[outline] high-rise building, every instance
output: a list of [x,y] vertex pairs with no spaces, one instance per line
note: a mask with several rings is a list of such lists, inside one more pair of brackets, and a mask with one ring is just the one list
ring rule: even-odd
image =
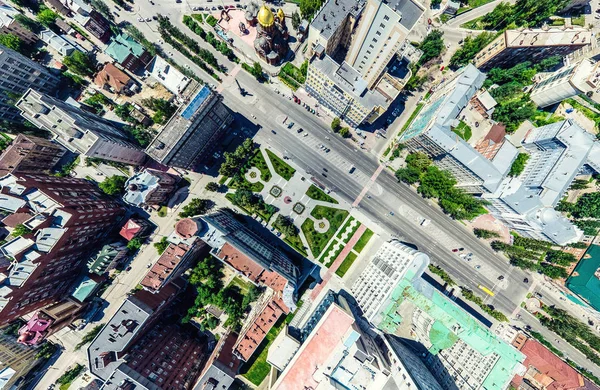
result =
[[176,188],[176,184],[179,178],[166,172],[149,169],[146,169],[138,173],[128,179],[125,185],[126,192],[122,199],[128,204],[139,207],[145,205],[151,206],[162,204],[167,201],[169,196]]
[[87,264],[90,272],[98,275],[102,275],[116,267],[120,261],[126,257],[129,252],[126,244],[120,241],[117,241],[103,246],[94,256],[89,259]]
[[6,176],[0,180],[2,195],[0,199],[0,208],[3,212],[25,217],[20,220],[25,229],[25,233],[0,246],[0,324],[6,324],[12,320],[63,298],[86,261],[89,249],[100,243],[124,215],[124,208],[118,203],[105,197],[96,186],[83,179],[54,177],[36,174],[18,174]]
[[19,134],[12,142],[10,146],[0,155],[0,177],[12,173],[38,173],[50,171],[67,151],[61,146],[48,140],[38,137]]
[[0,1],[0,32],[7,34],[12,34],[16,36],[26,43],[32,45],[36,43],[38,39],[37,35],[21,23],[15,18],[19,15],[23,15],[19,10],[4,2]]
[[5,333],[7,329],[3,327],[0,330],[0,388],[7,389],[17,388],[15,389],[26,388],[24,385],[27,375],[35,368],[37,367],[41,360],[36,358],[36,354],[40,351],[38,346],[29,346],[18,343],[17,339],[14,335]]
[[195,169],[210,155],[233,120],[233,116],[221,101],[221,97],[210,90],[209,86],[203,85],[188,104],[182,107],[176,112],[158,135],[147,148],[148,155],[161,164],[186,169]]
[[47,68],[13,50],[0,45],[0,78],[2,81],[0,85],[0,120],[15,122],[22,120],[14,104],[20,95],[25,93],[28,88],[33,88],[43,93],[52,94],[56,93],[60,81],[58,77]]
[[396,255],[404,256],[398,242],[394,251],[389,251],[390,247],[382,247],[368,264],[352,287],[352,291],[358,296],[357,300],[361,309],[370,313],[370,322],[383,332],[404,339],[410,347],[413,353],[420,357],[444,390],[445,389],[477,390],[482,388],[492,390],[504,390],[514,375],[523,371],[522,363],[524,356],[510,345],[496,336],[493,332],[464,310],[448,297],[421,278],[422,272],[430,260],[423,253],[411,269],[405,270],[397,265]]
[[21,98],[15,106],[21,110],[21,115],[33,124],[54,134],[56,141],[74,153],[80,153],[88,157],[94,157],[134,165],[140,164],[147,158],[145,154],[117,124],[43,93],[36,90],[30,89]]
[[477,54],[474,61],[476,67],[483,70],[488,70],[494,67],[507,68],[525,61],[536,63],[544,59],[555,55],[564,56],[590,44],[592,39],[592,33],[588,29],[576,27],[565,28],[561,27],[551,28],[525,28],[514,30],[506,30]]
[[551,73],[535,84],[531,92],[530,97],[538,106],[543,108],[561,102],[566,99],[582,94],[590,95],[593,99],[598,99],[596,95],[600,88],[600,63],[594,63],[587,58],[577,63],[568,65],[556,71]]
[[365,121],[371,123],[383,113],[399,93],[410,76],[408,72],[401,75],[394,72],[399,67],[407,67],[401,63],[411,61],[406,38],[425,10],[420,4],[411,0],[396,0],[389,2],[369,0],[365,3],[347,0],[330,0],[325,3],[314,18],[309,28],[308,48],[313,56],[309,64],[306,85],[306,90],[328,109],[351,125],[356,127]]

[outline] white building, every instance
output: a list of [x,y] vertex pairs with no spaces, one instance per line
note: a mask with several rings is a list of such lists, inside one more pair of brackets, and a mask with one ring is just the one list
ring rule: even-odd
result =
[[380,320],[381,307],[390,304],[390,296],[394,288],[403,277],[409,273],[413,275],[421,275],[429,264],[429,257],[425,254],[403,244],[399,241],[393,240],[383,244],[374,256],[369,265],[360,275],[351,288],[352,293],[362,310],[367,321],[377,324]]
[[63,56],[67,56],[72,54],[76,49],[76,47],[66,40],[52,31],[47,29],[40,32],[40,37],[43,42]]
[[15,8],[4,2],[0,1],[0,32],[7,34],[11,34],[15,35],[28,44],[32,45],[36,43],[38,38],[35,33],[30,30],[16,19],[17,18],[24,15]]
[[155,56],[153,60],[148,65],[146,69],[151,77],[177,96],[181,94],[191,82],[190,78],[186,76],[159,56]]
[[35,125],[52,133],[57,141],[72,152],[83,154],[88,157],[94,157],[134,165],[142,163],[146,157],[145,153],[134,144],[126,134],[124,130],[118,128],[116,124],[100,117],[45,94],[29,89],[15,105],[21,112],[22,116]]
[[592,96],[599,92],[600,82],[600,72],[599,63],[594,63],[587,58],[577,63],[569,65],[549,74],[535,85],[531,92],[530,98],[539,106],[543,108],[560,102],[566,99],[582,94],[588,94]]

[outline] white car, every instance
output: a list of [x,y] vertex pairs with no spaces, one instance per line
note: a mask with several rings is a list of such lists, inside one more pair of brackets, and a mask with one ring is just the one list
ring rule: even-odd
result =
[[144,22],[144,19],[141,17],[140,16],[137,20],[140,22]]

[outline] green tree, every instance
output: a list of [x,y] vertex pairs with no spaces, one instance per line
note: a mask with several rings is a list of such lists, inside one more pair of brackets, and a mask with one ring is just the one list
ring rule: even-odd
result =
[[35,356],[36,359],[49,359],[55,352],[58,348],[57,345],[52,343],[48,341],[44,341],[44,342],[38,350],[37,354]]
[[517,157],[511,166],[509,173],[509,176],[515,177],[520,175],[522,173],[529,158],[529,154],[525,153],[519,153]]
[[134,252],[140,249],[143,244],[143,242],[141,238],[137,237],[135,237],[127,243],[127,247],[130,252]]
[[[113,16],[108,6],[104,1],[100,0],[90,0],[90,3],[94,9],[107,19],[110,21],[113,21]],[[136,37],[132,36],[135,39],[139,41]]]
[[36,16],[37,20],[43,25],[47,27],[49,27],[53,25],[58,17],[56,13],[51,10],[47,8],[43,8]]
[[179,217],[184,218],[191,217],[199,215],[202,215],[206,213],[214,206],[214,202],[206,199],[194,198],[186,205],[182,208],[182,212],[179,213]]
[[331,129],[335,132],[337,133],[341,128],[341,121],[339,117],[336,117],[332,120],[331,125]]
[[540,272],[545,275],[552,279],[562,279],[567,278],[568,274],[565,268],[559,266],[555,266],[550,264],[544,263],[542,263],[540,267]]
[[250,191],[246,189],[237,189],[234,193],[232,199],[233,203],[243,208],[252,208],[256,203],[255,195]]
[[475,56],[481,50],[496,37],[494,33],[484,32],[474,38],[467,36],[464,40],[462,47],[458,49],[452,56],[450,60],[450,66],[454,69],[467,65]]
[[114,175],[107,178],[102,182],[98,184],[99,188],[108,195],[119,195],[125,192],[125,184],[127,180],[127,177],[118,175]]
[[96,326],[91,330],[84,335],[79,343],[75,346],[74,350],[78,350],[82,347],[88,343],[90,343],[102,330],[104,326],[104,324],[100,324]]
[[431,8],[439,8],[440,4],[441,4],[442,0],[431,0]]
[[323,5],[324,0],[299,0],[299,7],[301,14],[303,18],[310,21],[314,15],[319,9]]
[[167,241],[167,237],[162,237],[161,240],[153,244],[153,245],[156,249],[159,255],[160,255],[166,250],[170,243]]
[[546,262],[562,266],[570,266],[573,262],[577,261],[574,255],[564,252],[557,250],[549,250],[546,254],[545,260]]
[[301,23],[301,19],[300,14],[296,11],[294,11],[292,15],[292,26],[294,30],[297,30]]
[[71,55],[64,57],[63,64],[71,71],[82,76],[92,76],[94,73],[94,65],[91,59],[87,55],[83,53],[76,49]]
[[503,123],[506,127],[506,131],[509,133],[516,131],[523,121],[532,117],[536,112],[536,105],[527,97],[525,96],[518,100],[512,100],[504,104],[500,104],[495,110],[491,117],[496,121]]
[[19,224],[17,225],[16,225],[11,234],[14,237],[18,237],[29,234],[33,231],[27,227],[23,224]]
[[419,49],[424,53],[421,57],[418,62],[419,65],[422,65],[433,59],[439,57],[442,52],[444,48],[443,33],[441,30],[432,30],[426,37],[423,41],[419,46]]
[[343,138],[347,138],[351,137],[351,135],[350,131],[348,127],[342,127],[339,131],[339,135],[343,137]]
[[488,239],[492,238],[496,238],[500,236],[497,232],[489,230],[479,228],[475,228],[474,230],[474,234],[479,238]]
[[220,185],[218,183],[214,182],[209,182],[205,187],[205,188],[207,191],[216,192],[220,189]]
[[0,35],[0,44],[8,48],[16,51],[20,53],[22,53],[23,47],[23,43],[21,39],[20,38],[13,34],[8,33],[8,34],[4,33]]
[[291,218],[283,215],[279,214],[274,224],[281,233],[288,237],[298,235],[298,229]]
[[588,180],[580,179],[575,179],[571,184],[570,188],[568,189],[575,190],[580,190],[588,188],[589,184]]
[[411,185],[416,183],[420,181],[421,172],[413,167],[405,167],[397,170],[395,173],[396,178],[400,181]]
[[14,16],[14,20],[16,21],[22,26],[26,29],[32,32],[37,33],[41,30],[41,28],[40,24],[36,21],[28,17],[23,14],[17,14]]

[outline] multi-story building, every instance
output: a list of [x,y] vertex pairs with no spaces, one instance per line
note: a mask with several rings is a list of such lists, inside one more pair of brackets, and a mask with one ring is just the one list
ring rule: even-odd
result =
[[135,73],[141,66],[145,66],[152,60],[152,56],[144,49],[145,48],[127,34],[121,34],[112,38],[108,46],[105,50],[105,53],[111,57],[126,69],[127,69]]
[[125,185],[126,192],[122,199],[128,204],[139,207],[145,205],[151,206],[162,204],[167,201],[169,196],[176,188],[176,184],[179,178],[166,172],[149,169],[146,169],[138,173],[128,179]]
[[0,209],[5,213],[12,213],[30,217],[20,223],[31,232],[13,238],[0,247],[0,253],[3,260],[0,276],[0,324],[5,324],[14,319],[57,301],[66,295],[72,283],[87,260],[87,251],[100,243],[124,215],[124,208],[118,203],[105,197],[97,187],[83,179],[54,177],[36,174],[18,174],[6,176],[0,180],[0,185],[3,195],[0,201]]
[[38,173],[50,171],[67,151],[59,145],[42,138],[20,134],[12,141],[10,146],[4,151],[0,157],[0,176],[4,176],[10,173]]
[[494,67],[508,68],[526,60],[535,63],[555,55],[564,56],[590,44],[592,37],[592,32],[584,28],[574,27],[566,28],[562,27],[550,28],[526,28],[514,30],[507,30],[484,48],[475,56],[474,64],[478,69],[488,70]]
[[233,347],[239,336],[233,332],[229,332],[226,336],[222,336],[217,342],[216,346],[208,360],[203,371],[194,388],[196,390],[222,389],[227,390],[233,383],[239,369],[243,362],[233,354]]
[[395,72],[397,62],[408,61],[404,54],[407,36],[423,14],[424,8],[418,3],[411,0],[395,0],[391,2],[382,2],[378,0],[368,0],[366,3],[346,0],[330,0],[324,4],[311,23],[309,30],[308,46],[313,56],[309,64],[306,85],[306,90],[328,109],[354,127],[364,122],[371,123],[383,113],[399,93],[410,75],[399,76]]
[[501,145],[501,149],[492,160],[486,159],[465,141],[452,132],[452,128],[458,123],[457,118],[460,113],[483,84],[486,76],[472,65],[468,65],[454,80],[449,81],[445,87],[441,88],[430,98],[430,102],[419,113],[404,133],[400,136],[399,141],[404,143],[410,151],[426,153],[440,168],[449,171],[457,181],[457,186],[468,192],[477,194],[492,193],[497,190],[518,154],[517,149],[511,144],[507,142]]
[[108,41],[111,35],[110,23],[98,12],[92,9],[88,13],[86,10],[85,14],[76,13],[73,19],[81,25],[96,38],[105,43]]
[[[515,374],[523,371],[522,363],[524,356],[510,345],[496,336],[493,332],[460,307],[448,297],[421,278],[422,271],[429,261],[425,254],[419,260],[419,266],[404,272],[403,276],[397,277],[402,271],[396,264],[395,256],[398,250],[390,251],[384,246],[368,264],[352,287],[352,291],[359,296],[358,303],[361,309],[371,312],[370,322],[383,332],[411,341],[410,346],[414,353],[419,356],[440,384],[445,389],[477,390],[482,388],[492,390],[504,390]],[[376,303],[374,312],[371,302]],[[379,282],[376,278],[383,279],[384,283]]]
[[275,291],[288,311],[292,311],[296,309],[295,298],[296,290],[300,273],[298,268],[283,251],[238,221],[230,210],[225,209],[201,217],[200,230],[196,234],[212,248],[211,253],[217,258],[255,284],[262,284]]
[[15,389],[25,388],[24,384],[29,373],[32,373],[34,368],[36,368],[40,361],[36,356],[39,351],[39,347],[35,346],[29,346],[18,343],[14,335],[6,333],[6,328],[0,328],[0,384],[1,388],[6,389],[17,388]]
[[19,15],[23,16],[23,14],[10,5],[0,1],[0,33],[11,34],[16,36],[26,43],[32,45],[36,43],[38,39],[37,35],[26,26],[18,21]]
[[0,45],[0,87],[0,120],[15,122],[23,120],[19,114],[19,110],[15,108],[15,103],[18,98],[27,91],[28,88],[33,88],[43,93],[52,94],[56,93],[60,81],[58,77],[47,68],[13,50]]
[[151,230],[153,225],[147,219],[135,218],[131,218],[123,225],[119,233],[121,237],[127,240],[128,242],[134,239],[134,238],[143,237]]
[[561,102],[566,99],[582,94],[590,95],[593,99],[599,99],[595,95],[599,91],[600,85],[600,74],[599,63],[594,63],[587,58],[577,63],[568,65],[548,75],[535,84],[531,92],[530,97],[538,106],[543,108]]
[[209,87],[204,84],[198,91],[189,103],[178,110],[148,147],[146,151],[148,155],[161,164],[186,169],[195,169],[210,155],[233,120],[233,117],[226,106],[222,104],[222,98],[217,94],[211,91]]
[[124,130],[120,129],[117,124],[43,93],[36,90],[30,89],[17,102],[16,107],[21,110],[21,115],[33,124],[54,134],[55,140],[72,152],[80,153],[88,157],[94,157],[134,165],[142,163],[146,157],[145,153],[133,143]]
[[90,272],[98,275],[102,275],[116,267],[120,261],[126,257],[128,253],[127,245],[122,242],[118,241],[103,246],[98,252],[97,254],[89,259],[87,264]]

